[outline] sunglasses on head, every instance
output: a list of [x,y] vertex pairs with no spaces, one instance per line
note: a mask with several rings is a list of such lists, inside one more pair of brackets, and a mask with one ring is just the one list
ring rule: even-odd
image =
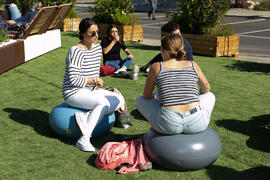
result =
[[93,37],[97,35],[99,35],[99,31],[94,31],[92,32],[91,33],[92,38]]

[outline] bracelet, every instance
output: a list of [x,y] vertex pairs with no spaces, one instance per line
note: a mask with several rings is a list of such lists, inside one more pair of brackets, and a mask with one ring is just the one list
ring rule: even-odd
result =
[[95,84],[97,81],[97,76],[95,76],[93,78]]

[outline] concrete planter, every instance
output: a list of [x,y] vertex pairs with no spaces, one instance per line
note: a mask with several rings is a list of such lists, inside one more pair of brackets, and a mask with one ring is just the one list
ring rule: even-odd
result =
[[[122,37],[124,41],[135,41],[142,42],[143,40],[143,26],[141,25],[121,25],[123,26],[119,26],[119,32]],[[99,36],[104,37],[106,35],[108,27],[111,25],[109,24],[104,24],[100,23],[99,25],[98,23],[99,29],[99,30],[101,33],[101,35]]]

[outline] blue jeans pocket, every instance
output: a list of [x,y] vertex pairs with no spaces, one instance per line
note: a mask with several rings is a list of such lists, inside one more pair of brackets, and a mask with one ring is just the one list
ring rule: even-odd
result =
[[162,108],[161,110],[161,114],[159,120],[160,125],[166,132],[166,134],[175,134],[182,133],[183,131],[183,122],[181,116],[172,111],[168,110],[169,109]]
[[199,112],[194,114],[189,117],[187,117],[191,119],[185,124],[184,133],[197,133],[202,131],[206,129],[208,125],[209,122],[208,122],[206,117],[205,116],[202,112],[202,111]]

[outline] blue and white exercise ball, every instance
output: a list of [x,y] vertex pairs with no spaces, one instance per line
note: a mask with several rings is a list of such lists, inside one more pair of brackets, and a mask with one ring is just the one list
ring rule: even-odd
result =
[[[51,128],[59,135],[66,138],[76,139],[80,137],[81,136],[80,131],[77,125],[74,114],[76,112],[85,112],[89,111],[85,109],[80,109],[71,107],[64,103],[62,103],[53,108],[53,109],[50,114],[49,121]],[[102,135],[106,133],[110,130],[113,125],[115,121],[115,115],[113,112],[112,114],[104,116],[104,117],[101,122],[97,125],[92,134],[93,137]]]
[[167,135],[161,134],[155,131],[151,128],[146,134],[144,138],[144,148],[150,160],[167,169],[174,170],[186,171],[191,170],[195,170],[207,167],[212,164],[216,160],[219,155],[221,151],[221,142],[219,137],[213,129],[209,128],[202,132],[194,134],[187,134]]

